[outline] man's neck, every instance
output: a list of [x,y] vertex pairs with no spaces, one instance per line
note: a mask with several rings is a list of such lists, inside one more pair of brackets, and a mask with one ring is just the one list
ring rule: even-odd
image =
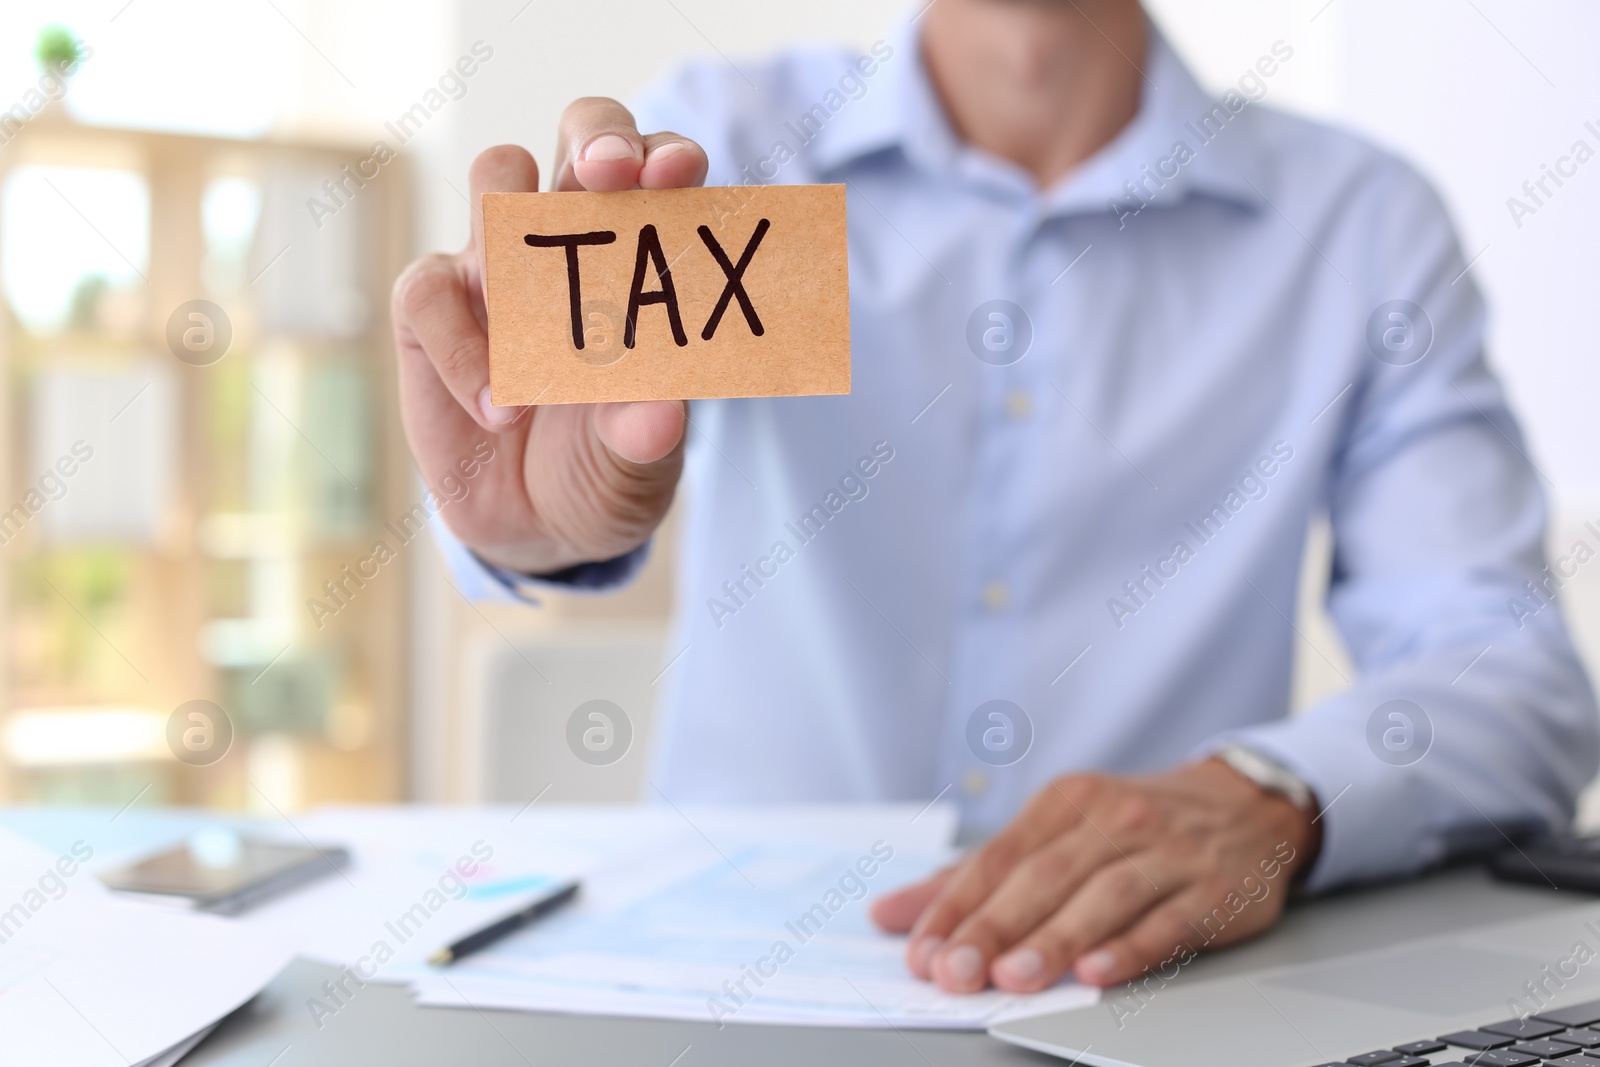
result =
[[1050,187],[1112,140],[1138,112],[1149,26],[1136,0],[936,0],[926,14],[922,38],[923,60],[951,125],[964,142],[1026,168],[1040,188]]

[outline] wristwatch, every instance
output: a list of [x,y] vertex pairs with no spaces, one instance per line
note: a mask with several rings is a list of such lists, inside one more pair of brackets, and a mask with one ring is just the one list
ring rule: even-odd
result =
[[1228,764],[1232,769],[1264,790],[1282,796],[1302,811],[1310,811],[1314,804],[1314,796],[1311,789],[1300,777],[1277,762],[1249,748],[1231,743],[1215,752],[1215,757]]

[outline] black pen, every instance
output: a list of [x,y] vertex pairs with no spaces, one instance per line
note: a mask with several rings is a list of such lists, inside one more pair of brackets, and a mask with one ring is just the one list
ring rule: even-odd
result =
[[553,893],[476,931],[437,951],[428,958],[428,963],[439,966],[447,965],[498,940],[566,904],[577,895],[581,884],[575,881],[560,888]]

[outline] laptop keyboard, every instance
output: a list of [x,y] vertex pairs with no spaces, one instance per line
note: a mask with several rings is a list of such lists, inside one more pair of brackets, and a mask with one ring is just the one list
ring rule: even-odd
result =
[[1600,999],[1529,1016],[1486,1024],[1474,1030],[1461,1031],[1350,1056],[1343,1062],[1324,1064],[1318,1067],[1533,1067],[1544,1064],[1566,1067],[1600,1067]]

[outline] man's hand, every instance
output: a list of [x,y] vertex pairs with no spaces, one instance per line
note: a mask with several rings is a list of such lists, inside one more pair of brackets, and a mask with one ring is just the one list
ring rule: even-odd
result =
[[[472,239],[462,253],[428,255],[412,263],[394,284],[391,309],[399,364],[401,412],[408,440],[427,485],[435,487],[491,445],[495,456],[474,479],[472,492],[444,512],[452,531],[489,562],[526,573],[544,573],[582,562],[608,559],[634,548],[649,536],[669,507],[681,469],[686,407],[681,401],[509,408],[491,406],[483,281],[482,193],[538,190],[539,170],[533,158],[521,147],[499,146],[479,154],[469,173]],[[598,191],[696,186],[704,182],[708,158],[696,143],[672,133],[639,134],[631,114],[613,99],[576,100],[564,113],[558,138],[555,189]]]
[[1038,793],[1007,828],[959,864],[874,902],[872,917],[885,930],[911,933],[906,957],[911,971],[951,992],[975,992],[990,984],[1020,994],[1047,988],[1070,970],[1084,983],[1104,987],[1123,982],[1186,951],[1227,944],[1260,932],[1277,920],[1295,873],[1311,862],[1320,843],[1320,826],[1286,799],[1264,790],[1214,758],[1155,775],[1126,778],[1079,774],[1060,778]]

